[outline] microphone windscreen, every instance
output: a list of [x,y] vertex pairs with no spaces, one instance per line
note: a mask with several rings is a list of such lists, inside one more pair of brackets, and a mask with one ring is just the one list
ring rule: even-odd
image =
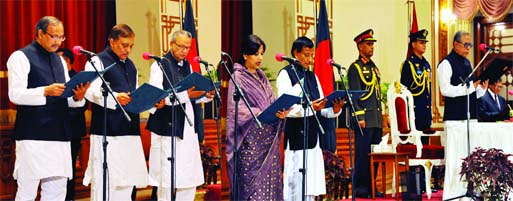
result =
[[72,52],[76,55],[81,55],[83,54],[79,51],[83,49],[81,46],[74,46],[72,50]]
[[331,65],[333,62],[334,64],[333,59],[329,58],[331,59],[327,59],[326,62],[327,65]]
[[483,43],[479,45],[479,49],[484,52],[488,51],[486,49],[487,45]]
[[508,90],[508,94],[511,95],[513,95],[513,90]]
[[197,64],[199,64],[201,59],[199,56],[195,56],[193,59],[193,62]]
[[280,62],[284,61],[283,60],[283,58],[281,58],[285,55],[282,53],[277,53],[275,57],[276,60]]
[[144,52],[142,55],[143,59],[147,60],[151,59],[150,55],[152,55],[148,52]]

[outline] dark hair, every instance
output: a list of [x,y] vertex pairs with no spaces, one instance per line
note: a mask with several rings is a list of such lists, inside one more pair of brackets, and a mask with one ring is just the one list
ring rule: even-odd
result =
[[313,48],[314,46],[313,41],[310,39],[304,36],[300,36],[302,37],[299,37],[293,42],[291,50],[291,54],[294,58],[294,51],[301,52],[303,48],[307,47],[309,48]]
[[62,24],[62,21],[61,21],[57,18],[53,16],[45,16],[41,18],[40,18],[37,23],[35,29],[35,35],[37,38],[38,34],[38,30],[42,29],[43,33],[47,33],[48,26],[51,24],[53,25],[57,25]]
[[56,53],[61,52],[63,52],[63,56],[67,58],[69,58],[70,62],[70,64],[73,64],[74,62],[74,56],[71,50],[70,50],[66,48],[59,48],[56,52]]
[[135,35],[135,34],[131,28],[126,24],[116,24],[112,29],[108,37],[108,39],[118,40],[120,37],[134,37]]
[[259,37],[255,35],[249,35],[242,41],[241,54],[239,59],[239,63],[244,65],[245,61],[243,55],[252,55],[256,53],[260,47],[261,46],[263,46],[263,49],[265,53],[266,47],[265,42]]

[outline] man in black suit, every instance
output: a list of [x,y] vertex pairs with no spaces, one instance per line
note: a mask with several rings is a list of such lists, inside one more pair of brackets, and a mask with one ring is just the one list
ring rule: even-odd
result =
[[487,92],[479,99],[479,109],[478,120],[481,122],[490,122],[501,121],[508,118],[508,107],[506,104],[506,100],[501,96],[499,94],[503,86],[502,80],[500,79],[489,85]]

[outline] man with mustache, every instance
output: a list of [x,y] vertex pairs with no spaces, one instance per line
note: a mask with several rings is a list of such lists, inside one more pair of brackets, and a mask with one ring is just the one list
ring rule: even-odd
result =
[[73,89],[74,95],[68,98],[60,97],[66,88],[64,84],[69,78],[65,61],[55,53],[65,39],[62,21],[52,16],[45,16],[38,21],[35,31],[35,41],[12,54],[7,61],[8,73],[8,93],[10,101],[16,104],[17,110],[16,119],[14,127],[14,138],[16,142],[16,158],[13,176],[17,181],[18,187],[15,200],[35,200],[37,195],[39,183],[41,183],[41,200],[64,200],[66,195],[66,184],[68,179],[72,177],[72,166],[70,141],[71,137],[71,130],[69,124],[68,111],[69,107],[80,107],[85,104],[84,95],[90,83],[82,83]]

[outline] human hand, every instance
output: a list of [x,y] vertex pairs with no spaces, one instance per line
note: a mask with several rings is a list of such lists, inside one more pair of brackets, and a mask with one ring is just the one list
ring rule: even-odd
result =
[[155,104],[155,107],[158,109],[163,108],[165,105],[165,99],[161,99],[158,103]]
[[207,92],[205,95],[208,99],[212,99],[215,95],[215,90],[210,90],[212,91]]
[[73,97],[75,101],[79,101],[83,99],[87,90],[90,86],[90,82],[85,83],[87,84],[80,83],[82,84],[78,85],[73,89],[71,90],[74,92],[74,96]]
[[66,88],[64,84],[60,83],[55,83],[50,85],[49,85],[44,88],[44,96],[61,96],[65,89]]
[[277,117],[282,120],[286,118],[288,114],[292,109],[293,108],[290,108],[287,110],[283,108],[281,109],[283,110],[279,110],[276,114],[276,118]]
[[323,99],[319,99],[312,101],[312,105],[315,111],[319,111],[323,109],[324,108],[327,101],[327,99],[325,98],[321,98]]
[[129,94],[130,93],[121,92],[120,94],[119,92],[116,98],[121,105],[124,106],[128,104],[131,100],[131,98]]
[[332,102],[333,104],[333,109],[334,113],[338,113],[344,105],[345,103],[345,97],[344,99],[340,98],[337,99],[336,99]]
[[361,120],[358,122],[361,128],[365,128],[366,127],[366,123],[365,120]]
[[190,99],[195,99],[200,97],[205,94],[205,91],[203,91],[195,90],[195,86],[192,87],[187,90],[188,95]]

